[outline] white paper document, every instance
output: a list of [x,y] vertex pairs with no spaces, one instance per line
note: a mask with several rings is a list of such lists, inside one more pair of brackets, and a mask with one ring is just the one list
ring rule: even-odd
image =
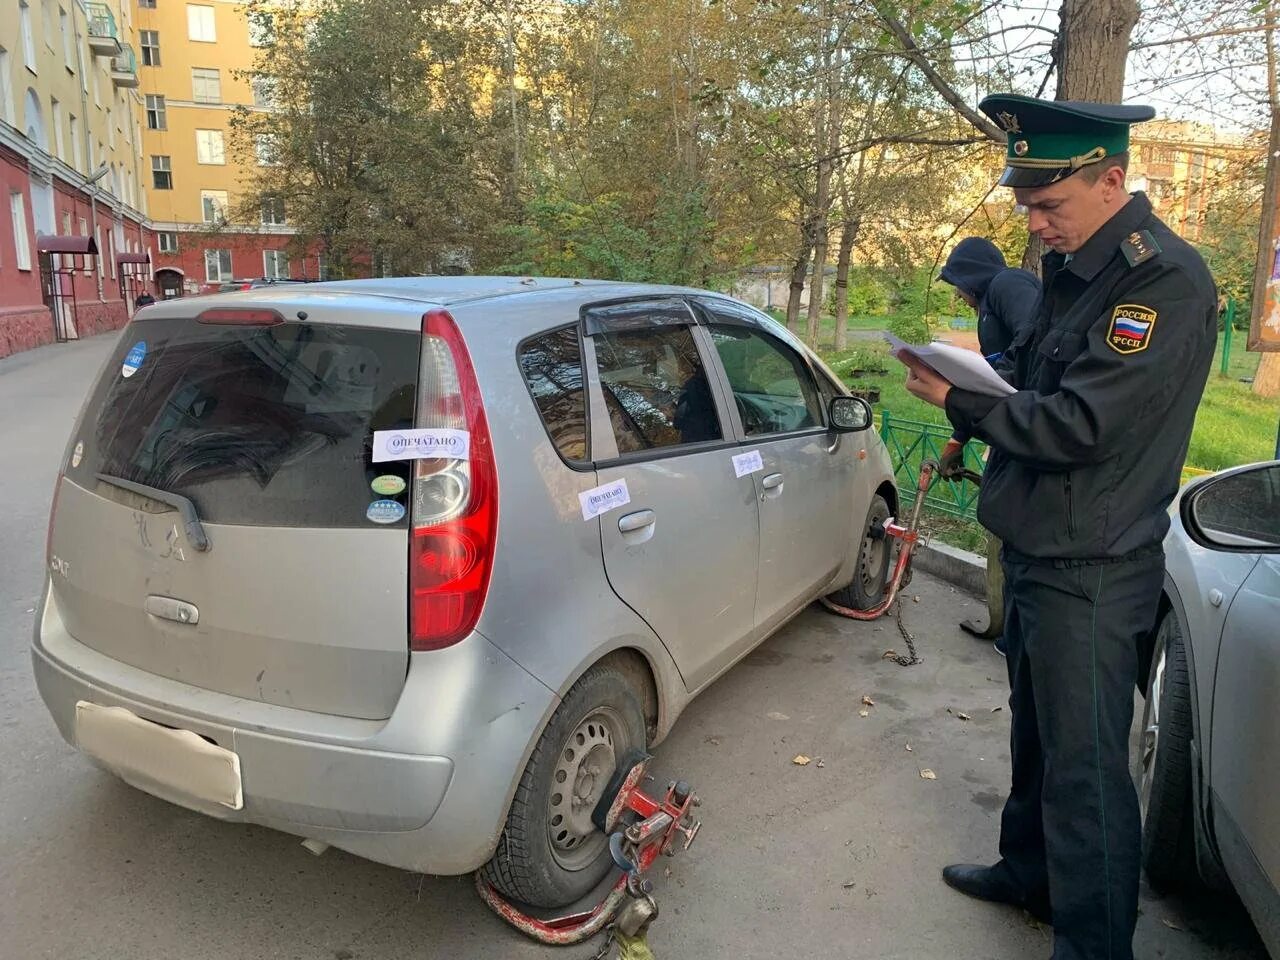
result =
[[955,387],[977,393],[992,396],[1003,396],[1015,393],[1015,388],[998,376],[983,356],[975,352],[947,344],[934,342],[927,345],[909,344],[889,333],[884,336],[888,342],[894,357],[902,360],[904,354],[909,354],[950,382]]
[[749,452],[732,456],[736,479],[764,469],[761,454],[757,449]]
[[464,430],[437,428],[416,428],[402,430],[374,431],[372,462],[377,463],[390,461],[445,458],[465,460],[469,459],[469,432]]
[[580,504],[584,520],[589,520],[630,503],[629,491],[625,479],[620,479],[611,483],[596,487],[579,493]]

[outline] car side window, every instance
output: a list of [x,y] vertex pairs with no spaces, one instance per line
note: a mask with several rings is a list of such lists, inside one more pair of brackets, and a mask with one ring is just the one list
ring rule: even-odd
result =
[[587,406],[580,345],[576,325],[551,331],[526,342],[520,349],[519,360],[522,372],[549,437],[564,458],[570,461],[587,461],[588,457]]
[[599,379],[620,454],[719,440],[723,435],[706,371],[703,367],[690,327],[680,325],[605,332],[594,337]]
[[709,329],[732,390],[745,434],[752,437],[821,427],[824,421],[818,388],[804,359],[790,347],[773,337],[751,328],[726,324],[711,324]]
[[1196,500],[1195,519],[1206,535],[1215,541],[1234,546],[1254,545],[1267,548],[1280,547],[1280,467],[1267,466],[1219,479]]

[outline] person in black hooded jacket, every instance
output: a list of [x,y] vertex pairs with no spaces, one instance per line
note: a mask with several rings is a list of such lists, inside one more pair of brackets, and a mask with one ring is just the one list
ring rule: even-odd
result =
[[[980,237],[968,237],[957,243],[940,273],[940,279],[954,286],[962,300],[977,312],[979,347],[990,363],[996,363],[1015,340],[1032,336],[1041,292],[1040,280],[1028,271],[1008,267],[1001,252],[991,241]],[[962,621],[961,628],[983,639],[995,639],[997,652],[1005,653],[1001,640],[1003,625],[1003,584],[998,560],[1000,541],[988,534],[987,596],[988,618],[985,628],[971,620]],[[940,466],[943,477],[954,477],[963,465],[963,449],[967,437],[957,432],[944,448]]]
[[954,286],[961,297],[978,315],[978,338],[981,352],[994,363],[1022,332],[1029,335],[1034,327],[1036,312],[1041,293],[1041,282],[1029,271],[1008,267],[999,249],[989,240],[979,237],[969,237],[960,241],[951,253],[940,273],[940,279]]

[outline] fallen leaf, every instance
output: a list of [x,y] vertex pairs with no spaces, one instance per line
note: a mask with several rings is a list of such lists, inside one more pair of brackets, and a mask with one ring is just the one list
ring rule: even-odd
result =
[[1003,710],[1003,707],[999,706],[992,708],[991,713],[995,713],[999,712]]
[[907,752],[912,752],[912,747],[909,743],[907,744],[906,744],[905,748]]
[[870,711],[867,709],[863,709],[859,711],[859,717],[865,718],[869,717]]
[[842,884],[844,889],[852,889],[856,886],[856,882],[852,881],[849,881]]
[[936,774],[929,768],[924,768],[920,770],[920,777],[923,779],[932,780],[936,780],[937,778]]
[[946,711],[949,715],[954,713],[951,707],[947,706]]
[[1167,919],[1162,918],[1161,921],[1163,925],[1170,929],[1185,932],[1183,927],[1180,926],[1174,922]]
[[913,596],[913,602],[918,603],[919,603],[921,599],[920,596],[916,595],[917,596]]
[[862,703],[868,707],[875,706],[875,702],[870,696],[864,695],[862,698]]
[[895,658],[898,656],[895,650],[890,649],[885,651],[882,655],[882,659],[888,659]]
[[825,762],[822,758],[818,758],[815,764],[817,768],[825,768]]
[[709,744],[718,746],[721,742],[721,738],[713,736],[709,736],[705,738],[704,742]]
[[957,718],[963,721],[968,721],[972,719],[968,714],[961,712],[956,714]]
[[768,719],[779,721],[785,721],[790,719],[788,715],[776,711],[772,711],[766,714]]
[[792,762],[793,764],[802,766],[807,765],[811,762],[811,758],[801,754],[793,758]]

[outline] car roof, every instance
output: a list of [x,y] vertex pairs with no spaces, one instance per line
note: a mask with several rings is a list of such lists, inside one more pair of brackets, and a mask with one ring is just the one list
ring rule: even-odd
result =
[[578,278],[499,276],[477,276],[467,275],[388,278],[334,281],[308,285],[317,292],[345,292],[427,302],[444,306],[460,303],[574,288],[593,288],[608,298],[659,293],[705,293],[690,288]]

